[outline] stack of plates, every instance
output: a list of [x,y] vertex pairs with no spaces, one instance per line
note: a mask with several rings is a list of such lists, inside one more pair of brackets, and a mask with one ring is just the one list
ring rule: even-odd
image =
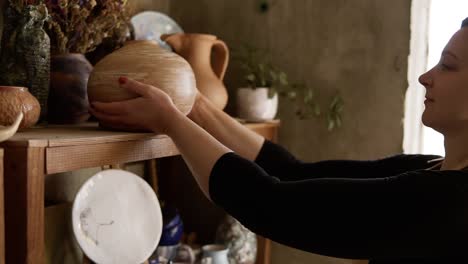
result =
[[160,39],[161,35],[166,34],[183,33],[182,28],[172,19],[168,16],[162,13],[153,11],[145,11],[135,15],[131,19],[131,23],[134,29],[135,40],[152,40],[156,41],[163,47],[169,50],[172,50],[170,46],[164,41]]

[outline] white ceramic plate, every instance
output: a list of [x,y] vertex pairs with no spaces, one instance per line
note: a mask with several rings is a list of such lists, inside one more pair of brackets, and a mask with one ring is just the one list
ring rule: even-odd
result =
[[169,50],[173,49],[164,41],[160,39],[161,35],[164,34],[183,33],[182,28],[172,19],[168,16],[162,13],[154,11],[145,11],[134,15],[131,19],[131,24],[133,25],[135,33],[135,40],[154,40],[158,42],[161,46]]
[[160,205],[156,195],[150,186],[143,179],[132,173],[121,170],[106,170],[96,174],[84,183],[75,197],[72,212],[72,222],[74,234],[83,252],[93,261],[99,264],[135,264],[142,263],[147,260],[157,247],[162,233],[162,215]]

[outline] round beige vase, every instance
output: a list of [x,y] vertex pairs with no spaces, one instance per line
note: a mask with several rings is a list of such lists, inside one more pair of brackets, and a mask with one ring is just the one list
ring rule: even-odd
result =
[[[178,109],[185,114],[189,113],[193,106],[197,91],[195,77],[193,72],[188,62],[180,56],[161,47],[154,41],[139,40],[127,42],[123,47],[105,57],[94,66],[88,81],[88,97],[91,102],[95,101],[108,102],[127,100],[140,96],[130,92],[119,85],[118,81],[119,77],[123,76],[131,78],[146,84],[152,85],[166,92],[171,98]],[[118,130],[127,130],[132,131],[132,128],[124,129],[119,126]],[[101,123],[101,126],[112,128],[106,124]],[[141,109],[141,111],[150,111],[150,109]]]
[[268,88],[258,87],[254,89],[249,87],[250,88],[239,88],[237,91],[236,105],[237,104],[238,117],[247,121],[248,122],[262,122],[274,119],[277,113],[278,105],[278,95],[276,94],[271,98],[268,97]]

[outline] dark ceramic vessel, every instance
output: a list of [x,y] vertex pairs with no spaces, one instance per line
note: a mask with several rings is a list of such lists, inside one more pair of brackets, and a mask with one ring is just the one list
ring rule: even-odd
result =
[[81,123],[86,121],[90,118],[89,109],[89,105],[87,93],[87,85],[88,79],[93,67],[83,54],[65,54],[63,55],[54,55],[51,59],[51,75],[50,90],[48,104],[48,114],[47,119],[49,123],[58,124],[72,124]]

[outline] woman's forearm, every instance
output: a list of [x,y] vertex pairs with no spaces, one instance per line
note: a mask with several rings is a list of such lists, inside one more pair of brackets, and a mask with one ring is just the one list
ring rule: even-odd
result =
[[207,132],[187,117],[180,113],[176,113],[166,134],[172,139],[195,178],[198,184],[206,196],[206,197],[210,198],[209,193],[209,178],[213,167],[219,158],[226,153],[231,152],[231,150],[222,144]]
[[241,124],[237,121],[221,110],[217,109],[209,100],[202,96],[197,100],[196,105],[193,110],[188,116],[219,141],[242,157],[252,161],[256,158],[264,142],[264,138]]

